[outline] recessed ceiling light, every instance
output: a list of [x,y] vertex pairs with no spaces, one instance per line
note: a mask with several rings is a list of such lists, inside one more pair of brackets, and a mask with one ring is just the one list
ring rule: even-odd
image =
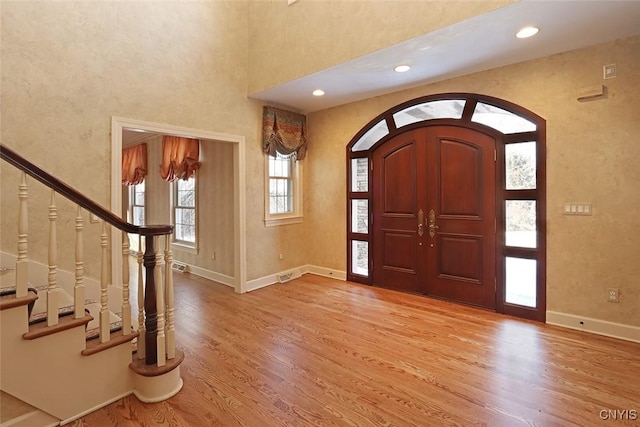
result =
[[539,31],[540,30],[536,27],[530,26],[522,28],[520,31],[517,32],[516,37],[519,38],[527,38],[532,36],[538,33]]
[[322,96],[326,93],[324,91],[320,89],[317,89],[312,92],[312,94],[315,96]]
[[400,66],[396,66],[394,69],[395,72],[402,73],[407,71],[411,69],[412,68],[408,65],[398,65]]

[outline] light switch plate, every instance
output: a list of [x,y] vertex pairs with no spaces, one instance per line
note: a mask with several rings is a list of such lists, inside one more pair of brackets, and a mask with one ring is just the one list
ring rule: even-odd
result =
[[604,79],[608,79],[615,78],[617,75],[617,67],[615,63],[614,64],[610,64],[606,65],[603,66],[603,77]]
[[568,203],[564,203],[563,208],[563,215],[570,215],[591,216],[592,214],[592,208],[591,203],[587,203],[585,202],[581,203],[573,202]]

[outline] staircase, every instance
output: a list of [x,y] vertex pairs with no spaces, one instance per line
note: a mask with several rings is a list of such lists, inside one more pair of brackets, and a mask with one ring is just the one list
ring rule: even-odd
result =
[[[2,195],[3,215],[7,205],[16,219],[16,226],[9,230],[3,222],[3,236],[14,234],[17,240],[16,253],[0,252],[0,328],[1,348],[0,355],[1,427],[27,425],[31,427],[63,425],[132,393],[144,402],[155,402],[167,399],[179,391],[182,385],[179,366],[185,356],[175,346],[175,326],[171,269],[172,255],[168,237],[172,231],[172,226],[136,226],[125,222],[72,188],[4,146],[0,145],[1,158],[14,167],[0,169],[4,183],[15,179],[18,197],[12,201],[4,190]],[[145,253],[137,256],[137,311],[130,302],[128,237],[121,242],[109,242],[109,227],[114,227],[125,236],[130,232],[145,238]],[[74,253],[75,263],[66,269],[58,269],[58,210],[55,198],[61,195],[77,205],[75,218],[60,220],[61,224],[74,224],[59,232],[76,244],[62,249]],[[28,204],[32,179],[50,189],[48,207],[43,215],[46,225],[37,224],[36,230],[49,229],[35,238],[29,239]],[[98,235],[100,280],[84,277],[84,241],[92,235]],[[110,281],[109,245],[122,245],[122,271]],[[28,258],[28,245],[46,246],[46,263]],[[85,232],[85,216],[100,218],[97,231]],[[164,252],[155,249],[162,243]]]
[[[3,392],[0,404],[0,415],[2,419],[0,427],[17,426],[33,427],[42,426],[56,426],[60,424],[61,420],[9,394]],[[28,291],[28,299],[31,303],[27,304],[28,332],[22,334],[22,338],[31,339],[31,335],[37,334],[46,326],[47,318],[47,306],[46,299],[37,296],[47,294],[47,285],[40,286],[29,286]],[[100,337],[99,319],[101,306],[95,299],[87,298],[85,302],[84,320],[89,320],[84,328],[80,327],[76,328],[75,335],[83,334],[87,346],[81,352],[97,344]],[[70,285],[63,282],[57,290],[58,314],[58,321],[75,318],[74,299],[68,290]],[[4,278],[3,285],[0,289],[0,306],[5,310],[13,309],[24,312],[24,306],[4,307],[15,301],[16,286],[5,286],[8,281]],[[122,315],[109,310],[109,328],[112,338],[114,333],[122,331]],[[12,332],[6,332],[5,323],[8,330],[12,329],[13,323],[10,319],[11,314],[7,313],[7,317],[2,313],[2,327],[3,346],[7,335],[11,336]],[[135,343],[127,341],[122,345],[126,348],[128,343],[129,350],[133,354],[136,347]],[[132,341],[136,340],[137,333],[132,329],[129,334]],[[40,355],[39,365],[47,364],[47,360]],[[122,390],[118,395],[126,395],[126,390]],[[0,269],[6,272],[11,268],[4,267]],[[74,369],[75,372],[67,374],[79,375],[78,371]],[[42,268],[42,266],[34,265],[32,269]],[[109,301],[117,301],[117,295]],[[91,369],[103,369],[100,365]],[[10,257],[5,255],[1,258],[5,260]],[[19,335],[22,331],[13,331]],[[20,318],[24,313],[17,313]]]

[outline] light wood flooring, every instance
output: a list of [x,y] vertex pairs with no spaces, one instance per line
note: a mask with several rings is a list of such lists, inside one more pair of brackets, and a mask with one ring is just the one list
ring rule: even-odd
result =
[[71,424],[77,427],[112,426],[548,426],[640,426],[640,344],[549,326],[437,300],[310,275],[239,296],[231,288],[190,275],[175,274],[177,341],[186,358],[181,367],[184,386],[181,392],[163,403],[145,404],[130,395]]

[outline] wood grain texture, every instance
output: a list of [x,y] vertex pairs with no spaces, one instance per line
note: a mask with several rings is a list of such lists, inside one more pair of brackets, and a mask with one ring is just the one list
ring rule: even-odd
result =
[[130,395],[71,424],[77,427],[112,426],[548,426],[640,425],[638,420],[601,420],[600,410],[640,410],[640,344],[573,331],[423,297],[309,275],[284,284],[278,284],[242,295],[235,294],[231,288],[186,274],[175,274],[176,334],[179,349],[186,354],[181,369],[184,385],[182,391],[164,403],[144,404]]

